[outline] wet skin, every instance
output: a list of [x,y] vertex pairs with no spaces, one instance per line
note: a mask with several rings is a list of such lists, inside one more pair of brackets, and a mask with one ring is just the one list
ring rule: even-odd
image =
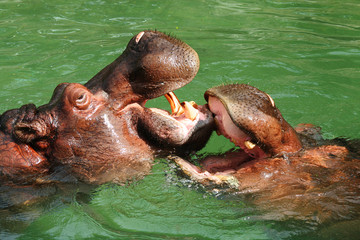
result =
[[[29,104],[4,112],[0,117],[0,180],[4,183],[29,184],[50,179],[54,172],[66,171],[82,181],[93,183],[115,182],[119,183],[142,177],[150,171],[153,159],[158,149],[179,152],[188,152],[202,148],[209,137],[213,127],[212,115],[207,108],[186,102],[181,104],[172,91],[184,86],[193,79],[199,68],[198,54],[190,47],[181,41],[159,32],[151,31],[144,31],[133,37],[120,57],[102,70],[85,84],[63,83],[57,86],[49,103],[39,107]],[[157,109],[144,108],[145,101],[165,95],[172,106],[179,106],[173,114]]]
[[206,91],[205,98],[208,102],[209,108],[214,114],[218,134],[224,135],[241,149],[217,156],[210,156],[200,161],[200,167],[196,167],[183,159],[175,157],[174,159],[181,167],[185,173],[189,175],[195,180],[205,184],[214,183],[232,187],[236,193],[242,193],[260,208],[270,213],[264,216],[273,219],[282,219],[290,217],[315,220],[319,222],[327,220],[352,219],[360,209],[360,190],[359,186],[360,174],[360,142],[356,140],[350,141],[343,139],[326,140],[322,139],[319,128],[309,124],[302,124],[294,129],[286,122],[270,96],[254,87],[244,84],[234,84],[215,87]]

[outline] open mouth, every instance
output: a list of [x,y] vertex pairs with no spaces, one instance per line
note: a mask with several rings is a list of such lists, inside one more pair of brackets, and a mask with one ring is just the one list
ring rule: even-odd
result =
[[240,149],[234,152],[231,152],[220,157],[220,156],[215,157],[215,156],[204,159],[201,163],[202,169],[211,173],[230,173],[234,172],[240,168],[246,163],[250,161],[264,158],[268,156],[265,152],[261,147],[262,144],[251,136],[251,135],[242,130],[239,126],[235,125],[234,120],[230,116],[222,103],[218,98],[214,97],[209,97],[208,101],[209,109],[214,115],[215,122],[218,135],[223,135],[232,142],[238,147],[240,147]]
[[147,118],[148,133],[155,141],[159,145],[163,148],[174,148],[180,150],[185,148],[187,150],[198,150],[204,146],[210,136],[214,126],[212,114],[206,106],[198,105],[192,101],[185,101],[181,103],[177,97],[173,92],[164,94],[172,109],[169,111],[157,108],[147,108],[148,117]]
[[230,151],[222,155],[208,156],[204,159],[199,159],[200,167],[195,166],[183,159],[176,158],[172,158],[181,168],[185,173],[195,180],[202,183],[211,182],[222,183],[232,176],[239,176],[239,174],[246,172],[251,172],[252,168],[264,162],[270,157],[286,157],[290,154],[295,154],[302,149],[302,145],[296,131],[286,121],[276,107],[273,99],[267,94],[254,87],[244,84],[233,84],[229,85],[222,85],[208,89],[204,94],[205,100],[209,103],[206,105],[213,116],[218,135],[223,135],[237,146],[239,149]]
[[[224,155],[218,156],[209,156],[200,161],[200,167],[196,166],[185,160],[179,157],[171,156],[170,159],[176,162],[185,174],[198,182],[203,183],[230,184],[231,185],[237,186],[237,180],[231,175],[252,162],[269,156],[261,147],[262,144],[244,131],[239,126],[235,125],[221,101],[215,97],[210,97],[208,101],[208,109],[212,112],[216,125],[216,131],[218,135],[223,135],[241,149],[235,151],[229,152]],[[167,97],[172,106],[174,116],[178,114],[190,116],[196,113],[184,113],[190,110],[186,107],[189,103],[185,105],[184,102],[181,106],[175,105],[176,101],[170,100],[169,99],[175,99],[170,92]]]
[[215,116],[214,118],[216,123],[218,135],[223,135],[227,138],[237,146],[241,148],[247,154],[251,157],[257,159],[266,157],[267,155],[260,146],[263,145],[259,141],[252,136],[234,123],[234,120],[230,116],[222,103],[218,98],[210,96],[208,100],[209,109]]
[[169,103],[171,108],[170,113],[169,111],[157,108],[148,108],[153,112],[162,116],[163,117],[167,118],[167,121],[177,122],[174,124],[179,124],[179,127],[184,128],[184,131],[190,131],[196,124],[199,120],[203,120],[206,118],[205,114],[201,111],[202,107],[197,105],[194,101],[185,101],[181,103],[173,91],[168,93],[164,94],[165,97]]

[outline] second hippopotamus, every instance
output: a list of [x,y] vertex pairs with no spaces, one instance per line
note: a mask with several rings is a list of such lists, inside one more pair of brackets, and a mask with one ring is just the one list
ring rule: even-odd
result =
[[244,84],[232,84],[215,87],[206,91],[205,98],[208,102],[209,109],[213,112],[217,128],[217,133],[229,139],[239,148],[217,156],[210,156],[200,160],[200,168],[178,157],[173,158],[190,177],[204,184],[214,183],[229,186],[237,193],[242,193],[260,208],[270,212],[271,218],[282,219],[286,217],[292,217],[322,221],[329,219],[344,219],[345,216],[349,218],[360,210],[360,190],[359,186],[360,176],[360,145],[358,140],[349,141],[344,139],[325,140],[321,137],[320,130],[311,124],[303,124],[293,129],[283,117],[272,98],[264,92],[252,86]]
[[[4,112],[0,117],[0,181],[4,183],[27,184],[43,181],[44,177],[50,179],[54,172],[65,171],[83,181],[93,183],[115,182],[119,183],[140,178],[150,171],[153,159],[158,149],[179,152],[185,152],[199,149],[203,147],[210,135],[214,125],[212,115],[207,108],[188,102],[180,103],[173,91],[189,83],[197,73],[199,66],[199,59],[197,54],[190,46],[179,40],[157,31],[143,31],[133,37],[120,57],[97,74],[84,85],[76,83],[63,83],[57,86],[49,103],[39,107],[29,104]],[[150,99],[159,97],[165,95],[175,111],[172,115],[164,110],[145,108],[145,102]]]

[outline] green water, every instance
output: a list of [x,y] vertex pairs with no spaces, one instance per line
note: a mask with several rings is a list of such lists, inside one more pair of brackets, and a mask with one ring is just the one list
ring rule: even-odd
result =
[[[199,72],[192,83],[175,92],[181,100],[194,100],[200,104],[204,103],[203,94],[207,88],[224,83],[238,82],[251,84],[270,94],[285,117],[293,125],[305,122],[321,126],[326,139],[344,135],[349,138],[360,138],[360,6],[357,0],[269,1],[208,1],[202,0],[172,1],[41,1],[2,0],[0,4],[0,112],[32,102],[39,106],[48,102],[54,88],[61,82],[85,82],[121,54],[130,38],[144,29],[155,29],[172,34],[186,42],[198,52],[201,63]],[[351,226],[358,227],[359,220],[354,220],[341,229],[328,230],[332,225],[317,225],[312,222],[263,220],[261,213],[238,197],[226,197],[209,192],[177,175],[165,160],[158,159],[152,174],[137,183],[126,186],[104,185],[84,192],[80,186],[67,186],[76,190],[55,189],[50,198],[26,207],[15,206],[8,209],[0,209],[0,239],[81,239],[86,238],[147,239],[339,239],[360,237],[352,235]],[[209,143],[200,153],[222,152],[233,146],[223,138],[214,135]],[[164,97],[150,101],[149,106],[168,108]]]

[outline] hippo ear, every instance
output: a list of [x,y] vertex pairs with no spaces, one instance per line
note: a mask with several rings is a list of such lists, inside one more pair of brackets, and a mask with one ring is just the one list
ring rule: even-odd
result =
[[14,136],[19,140],[23,142],[29,143],[35,139],[45,137],[50,135],[50,129],[47,124],[46,124],[42,121],[36,120],[34,120],[30,122],[19,122],[15,124],[13,132]]

